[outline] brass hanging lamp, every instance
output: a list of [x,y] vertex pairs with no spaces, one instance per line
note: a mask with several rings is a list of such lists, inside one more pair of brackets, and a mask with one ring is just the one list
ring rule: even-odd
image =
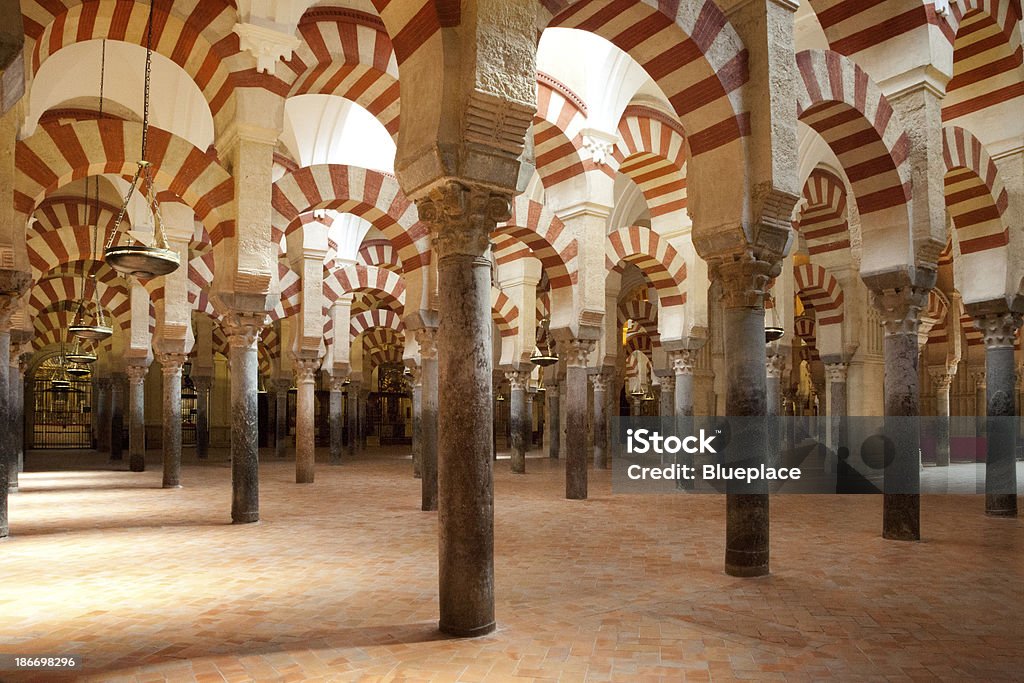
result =
[[[147,159],[147,152],[151,83],[153,16],[153,0],[150,0],[149,16],[147,24],[146,55],[144,86],[144,103],[141,145],[141,158],[130,186],[126,194],[113,229],[106,244],[105,253],[106,263],[116,271],[143,279],[149,279],[171,273],[180,267],[180,256],[168,247],[164,231],[160,207],[153,181],[153,171],[151,163]],[[153,246],[138,244],[119,244],[120,228],[129,206],[130,201],[136,191],[145,196],[153,219]]]
[[65,350],[63,337],[62,337],[60,348],[58,367],[51,377],[51,388],[57,391],[68,391],[71,387],[71,383],[66,368]]
[[765,338],[767,344],[778,340],[784,336],[785,332],[779,321],[778,309],[774,298],[770,292],[767,295],[767,301],[771,302],[771,324],[765,325]]
[[81,340],[76,338],[75,343],[70,352],[65,355],[69,362],[80,365],[88,365],[97,361],[97,356],[82,344]]
[[[537,345],[530,359],[531,363],[542,368],[551,366],[559,361],[558,356],[554,354],[551,344],[551,336],[548,328],[549,322],[547,318],[541,320],[541,327],[538,333]],[[540,346],[544,344],[543,350]]]

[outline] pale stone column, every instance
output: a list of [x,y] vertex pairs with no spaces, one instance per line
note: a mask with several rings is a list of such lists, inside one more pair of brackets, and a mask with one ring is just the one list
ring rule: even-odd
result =
[[659,373],[659,380],[661,388],[659,399],[659,414],[662,418],[675,416],[675,377],[674,372],[670,370],[668,373]]
[[295,358],[294,366],[297,390],[296,413],[296,483],[313,483],[315,467],[315,441],[314,422],[316,374],[320,365],[319,358]]
[[697,352],[690,349],[683,349],[670,352],[670,357],[675,375],[674,400],[674,412],[677,417],[692,417],[694,413],[694,374]]
[[365,451],[367,447],[368,433],[368,427],[367,420],[368,410],[369,390],[360,386],[358,405],[358,419],[357,423],[360,449]]
[[527,453],[531,450],[533,443],[534,407],[534,401],[536,397],[536,391],[528,389],[525,395],[526,410],[525,411],[524,434],[525,450]]
[[1016,415],[1015,389],[1016,373],[1014,354],[1015,335],[1022,322],[1021,314],[1005,311],[975,314],[975,324],[983,332],[986,351],[987,444],[986,471],[986,515],[1002,517],[1016,517],[1018,512],[1016,489],[1016,456],[1017,420],[1010,419]]
[[567,431],[568,399],[567,401],[568,392],[565,375],[563,374],[559,386],[559,429],[558,433],[559,443],[559,454],[563,455],[567,453],[567,448],[566,441]]
[[345,378],[336,373],[330,379],[330,398],[329,411],[330,433],[330,465],[342,465],[343,443],[342,439],[343,423],[343,386]]
[[359,450],[358,443],[358,398],[360,391],[358,382],[354,381],[349,382],[347,394],[347,410],[348,432],[348,441],[347,445],[349,456],[355,456]]
[[[9,385],[10,379],[10,369],[8,360],[11,347],[11,318],[17,307],[17,297],[6,295],[0,295],[0,361],[0,424],[9,425],[13,411],[11,406]],[[14,453],[13,443],[7,433],[0,440],[0,514],[0,538],[8,535],[7,495],[9,490],[16,491],[18,485],[17,466]]]
[[181,391],[182,379],[182,368],[186,357],[182,354],[168,353],[159,355],[163,378],[163,404],[162,417],[163,421],[162,442],[163,472],[162,488],[180,488],[182,437]]
[[829,392],[828,413],[830,428],[831,446],[837,453],[840,447],[849,447],[846,425],[846,420],[848,411],[847,402],[847,381],[849,364],[839,359],[823,359],[825,363],[826,378]]
[[[884,326],[885,392],[885,415],[897,417],[919,417],[918,336],[920,312],[927,302],[928,292],[935,280],[933,275],[926,286],[905,286],[901,288],[872,291],[872,300]],[[899,428],[886,436],[896,442],[895,460],[885,469],[885,493],[883,497],[883,538],[895,540],[920,540],[920,495],[906,492],[917,488],[920,476],[919,437],[917,430]]]
[[[420,453],[421,493],[421,511],[438,511],[439,423],[439,371],[438,338],[439,330],[435,328],[419,328],[415,333],[419,348],[421,363],[421,430]],[[462,394],[457,392],[446,395],[460,398],[452,400],[461,400]]]
[[110,460],[120,462],[123,458],[123,442],[124,408],[126,381],[126,374],[116,373],[112,376],[110,398],[110,435],[109,444]]
[[207,376],[193,376],[193,383],[197,393],[196,432],[196,454],[198,459],[207,459],[209,454],[210,435],[209,426],[209,413],[210,395],[213,379]]
[[952,381],[955,375],[955,368],[949,369],[944,365],[932,367],[928,369],[930,379],[935,390],[936,434],[936,466],[943,467],[950,465],[950,438],[949,427],[950,405],[950,392]]
[[608,469],[609,463],[607,447],[608,439],[608,422],[606,408],[607,391],[611,378],[611,374],[602,372],[591,376],[590,378],[593,389],[593,419],[594,459],[595,467],[599,469]]
[[776,416],[781,414],[781,379],[786,367],[786,356],[781,353],[774,353],[771,355],[766,355],[766,407],[767,415]]
[[511,457],[511,472],[517,474],[524,474],[526,470],[526,454],[527,446],[525,442],[526,436],[526,396],[529,373],[522,371],[509,371],[504,373],[510,384],[510,395],[509,399],[510,415]]
[[111,431],[110,427],[111,413],[110,409],[111,389],[111,382],[110,378],[99,378],[97,381],[98,388],[96,402],[97,418],[97,452],[109,452]]
[[290,388],[290,381],[278,379],[274,384],[276,390],[275,395],[275,456],[280,459],[286,458],[288,430],[288,412],[287,408],[288,402],[288,392]]
[[412,440],[413,474],[414,478],[422,478],[422,372],[420,366],[412,366],[412,410],[413,419]]
[[26,364],[21,361],[22,355],[19,343],[19,348],[12,350],[11,359],[12,361],[9,380],[11,413],[10,420],[12,432],[13,451],[11,455],[11,483],[14,489],[17,490],[19,473],[23,470],[25,433],[24,428],[25,397],[24,392],[24,375]]
[[[437,332],[438,394],[446,399],[438,405],[438,494],[440,631],[455,636],[476,636],[494,631],[493,498],[492,430],[493,426],[491,283],[491,262],[487,257],[490,233],[498,222],[509,218],[511,195],[497,193],[488,188],[447,180],[417,202],[420,218],[430,225],[438,272],[439,324]],[[424,366],[424,422],[427,423],[428,385]],[[427,438],[424,434],[424,481],[427,477]]]
[[221,323],[230,346],[229,368],[231,380],[231,403],[232,425],[231,430],[232,509],[231,514],[233,523],[237,524],[257,522],[259,517],[258,444],[258,372],[257,341],[266,321],[265,315],[229,314],[223,318]]
[[579,339],[570,339],[562,342],[561,354],[566,360],[566,459],[566,499],[586,500],[588,491],[588,460],[586,451],[588,399],[587,381],[588,375],[587,371],[588,359],[595,346],[595,340]]
[[561,389],[560,384],[556,384],[547,388],[546,392],[546,406],[547,414],[546,425],[547,433],[546,440],[550,459],[558,459],[561,441],[560,434],[561,430],[560,421],[560,393]]
[[129,416],[129,469],[133,472],[145,472],[145,433],[144,416],[145,394],[145,378],[148,371],[148,365],[136,364],[128,364],[126,368],[129,385]]

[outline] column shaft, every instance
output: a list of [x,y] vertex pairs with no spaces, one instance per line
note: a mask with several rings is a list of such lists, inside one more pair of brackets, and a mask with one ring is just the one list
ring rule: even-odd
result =
[[347,447],[350,457],[355,455],[358,450],[357,425],[358,417],[358,383],[354,382],[349,382],[347,394],[347,421],[348,425],[347,432],[348,438],[347,443]]
[[330,432],[330,465],[342,465],[343,443],[342,439],[343,425],[343,392],[341,384],[341,378],[333,378],[331,384],[329,410]]
[[280,459],[284,459],[286,455],[288,431],[288,423],[287,419],[288,415],[287,405],[288,401],[288,382],[284,381],[277,381],[277,387],[275,405],[275,456]]
[[259,518],[258,441],[258,372],[257,341],[264,322],[262,316],[229,314],[223,323],[230,346],[229,357],[229,367],[231,380],[231,445],[232,501],[231,516],[234,524],[257,522]]
[[112,378],[110,397],[109,449],[111,461],[119,461],[123,459],[123,434],[125,387],[125,375],[116,376]]
[[527,372],[512,371],[505,374],[510,383],[510,395],[509,399],[510,419],[511,453],[511,473],[522,474],[526,473],[526,396],[528,377]]
[[420,367],[414,367],[413,372],[412,405],[412,440],[413,474],[414,478],[422,478],[422,372]]
[[209,407],[212,378],[204,378],[195,379],[197,398],[196,427],[196,454],[198,459],[208,459],[210,438],[209,423]]
[[606,395],[610,378],[607,374],[601,373],[591,377],[593,389],[593,398],[594,462],[596,469],[608,469],[609,461],[607,448],[608,436],[608,421],[606,409]]
[[127,370],[129,381],[129,469],[134,472],[141,472],[145,470],[145,429],[144,420],[145,386],[144,382],[148,367],[143,365],[128,365]]
[[316,373],[319,367],[319,359],[297,358],[295,364],[297,393],[296,410],[296,483],[313,483],[315,466],[315,429],[314,422]]
[[566,380],[566,499],[586,500],[588,492],[588,459],[586,451],[587,439],[588,385],[587,359],[594,345],[594,341],[573,339],[563,344],[563,353],[567,362]]
[[1018,513],[1016,489],[1016,452],[1017,430],[1015,389],[1016,381],[1016,371],[1014,355],[1015,333],[1021,324],[1021,315],[1014,313],[998,313],[976,317],[976,324],[983,332],[986,349],[986,378],[987,448],[985,472],[986,504],[986,515],[1001,517],[1016,517]]
[[181,400],[182,368],[184,356],[176,354],[165,354],[160,356],[163,378],[163,420],[162,443],[163,467],[163,488],[180,488],[181,471],[182,427]]
[[549,458],[554,459],[559,459],[560,437],[561,426],[560,423],[560,385],[556,384],[547,388],[546,394],[547,412],[547,434],[546,438]]
[[[419,343],[422,367],[421,376],[422,387],[421,392],[422,411],[421,418],[420,465],[421,481],[421,511],[438,511],[439,489],[439,449],[441,445],[439,403],[440,384],[439,349],[439,330],[432,328],[422,328],[415,333]],[[468,389],[464,387],[444,395],[463,398],[463,391]],[[458,448],[451,442],[447,442],[452,448]],[[488,452],[490,448],[490,437],[488,443]],[[450,434],[448,438],[457,438]]]

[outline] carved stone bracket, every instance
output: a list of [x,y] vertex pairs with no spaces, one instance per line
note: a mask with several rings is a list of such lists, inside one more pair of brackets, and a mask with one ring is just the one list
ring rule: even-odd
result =
[[674,393],[676,381],[675,375],[664,375],[659,378],[662,393]]
[[330,391],[333,392],[339,393],[343,391],[347,378],[341,375],[335,374],[330,376],[329,387]]
[[928,373],[933,386],[937,389],[942,390],[949,388],[954,377],[954,373],[944,366],[928,367]]
[[419,347],[420,358],[423,360],[433,360],[437,358],[436,334],[437,332],[436,328],[429,328],[425,327],[415,330],[415,337]]
[[774,354],[766,357],[766,374],[768,378],[775,379],[781,379],[787,365],[787,358],[781,354]]
[[130,384],[142,384],[144,381],[148,371],[148,366],[133,364],[126,365],[126,373]]
[[511,215],[511,194],[498,192],[486,187],[465,184],[454,180],[449,180],[432,189],[427,195],[416,202],[420,219],[430,225],[433,247],[439,259],[456,254],[479,256],[486,252],[490,243],[490,234],[498,223],[508,220]]

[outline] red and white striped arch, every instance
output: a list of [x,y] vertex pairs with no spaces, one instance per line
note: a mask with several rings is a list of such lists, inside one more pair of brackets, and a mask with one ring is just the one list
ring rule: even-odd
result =
[[649,337],[653,346],[660,346],[660,334],[658,330],[658,310],[654,305],[647,301],[636,299],[632,299],[620,303],[617,309],[617,319],[620,327],[630,321],[635,325],[629,329],[630,334],[640,329]]
[[803,193],[806,204],[800,214],[796,227],[805,240],[810,255],[815,256],[849,248],[850,242],[846,186],[840,178],[826,169],[818,168],[812,172],[804,186]]
[[30,232],[42,233],[66,227],[84,228],[99,225],[104,235],[114,228],[120,208],[103,202],[100,203],[99,212],[97,216],[94,203],[81,197],[60,196],[44,200],[35,210],[33,214],[35,221],[30,228]]
[[[646,356],[650,361],[654,346],[653,341],[645,331],[639,331],[627,337],[624,349],[627,360],[627,376],[636,376],[638,362],[633,356],[634,352],[638,352]],[[631,368],[634,374],[629,375]]]
[[130,301],[126,287],[111,273],[106,281],[101,280],[96,283],[96,291],[88,281],[84,287],[82,280],[71,276],[48,278],[35,283],[30,291],[29,305],[33,318],[45,311],[63,304],[70,306],[73,310],[77,310],[77,302],[85,296],[90,302],[95,301],[95,291],[99,292],[99,301],[109,319],[121,329],[126,330],[130,328]]
[[407,199],[394,178],[378,172],[356,167],[339,165],[314,165],[283,175],[273,186],[272,210],[273,241],[278,244],[291,223],[300,215],[318,209],[329,209],[361,216],[380,230],[396,249],[407,275],[430,262],[429,228],[418,220],[418,213],[414,204]]
[[209,292],[213,282],[215,269],[214,264],[214,256],[211,251],[203,254],[194,256],[189,263],[188,300],[192,309],[206,314],[216,319],[219,314],[209,297]]
[[584,161],[582,151],[583,140],[582,131],[586,125],[587,111],[583,100],[558,80],[544,73],[539,73],[537,83],[537,111],[533,121],[535,161],[536,169],[546,190],[550,190],[586,173],[590,169],[596,167],[588,160]]
[[356,264],[335,271],[324,278],[324,295],[328,302],[333,303],[342,294],[365,291],[372,292],[380,298],[398,306],[400,311],[404,306],[405,300],[405,285],[400,275],[386,269]]
[[354,338],[373,328],[387,328],[399,333],[404,333],[404,326],[399,315],[390,309],[373,309],[351,317],[350,322],[350,329],[351,337]]
[[371,328],[362,335],[362,342],[364,350],[363,358],[370,360],[371,367],[375,367],[385,363],[401,363],[404,355],[404,336],[389,328]]
[[68,264],[84,261],[103,262],[103,244],[99,244],[98,249],[94,249],[94,239],[91,231],[82,228],[66,227],[47,232],[31,234],[26,242],[26,249],[33,279],[38,281],[47,273]]
[[794,326],[794,333],[804,344],[801,348],[801,356],[802,360],[812,361],[820,358],[817,347],[816,334],[816,324],[813,309],[808,311],[809,314],[799,316],[795,319]]
[[366,266],[373,266],[401,272],[401,263],[391,242],[386,240],[365,240],[360,247],[358,255],[359,262]]
[[376,16],[348,8],[330,7],[313,7],[303,15],[298,27],[302,42],[291,57],[278,71],[277,75],[290,83],[289,96],[308,94],[323,94],[339,96],[357,103],[375,116],[394,138],[398,136],[400,104],[397,62],[390,39],[381,20]]
[[552,290],[570,289],[577,282],[578,274],[577,258],[578,246],[575,240],[565,229],[561,220],[541,204],[520,195],[513,200],[511,216],[507,222],[499,225],[491,234],[495,238],[508,237],[522,243],[541,264],[547,276]]
[[1001,178],[998,168],[978,139],[965,129],[954,126],[946,126],[943,130],[943,155],[946,168],[945,185],[947,210],[952,218],[961,255],[1005,248],[1009,241],[1009,232],[1003,217],[1009,202],[1009,196]]
[[280,302],[270,314],[271,322],[292,317],[300,312],[302,289],[302,280],[298,274],[282,262],[278,263],[280,289],[281,287]]
[[620,139],[613,154],[619,165],[618,170],[634,181],[643,194],[653,218],[685,210],[687,205],[685,168],[686,160],[686,142],[682,126],[670,116],[648,107],[632,105],[625,110],[618,127]]
[[[14,192],[15,210],[27,216],[52,192],[71,181],[99,173],[134,174],[140,157],[141,123],[104,119],[63,125],[41,126],[35,134],[18,142],[15,151],[16,174]],[[216,159],[171,133],[150,126],[147,154],[154,170],[156,184],[180,197],[206,226],[213,245],[234,234],[233,205],[234,186],[232,178]]]
[[658,293],[660,310],[659,315],[663,318],[667,316],[681,316],[687,298],[685,289],[686,271],[686,264],[674,247],[647,227],[631,226],[609,233],[606,244],[606,267],[609,271],[620,272],[622,263],[631,263],[639,268],[644,273]]
[[841,324],[844,319],[844,294],[838,281],[823,267],[811,263],[794,267],[795,284],[797,292],[805,304],[813,308],[818,325]]
[[944,343],[948,341],[948,327],[947,323],[949,311],[949,301],[939,289],[930,290],[926,309],[921,313],[921,327],[929,326],[928,332],[927,343]]
[[831,51],[805,51],[795,55],[802,84],[798,89],[798,117],[823,137],[837,156],[852,186],[860,214],[866,218],[877,214],[878,220],[865,220],[865,234],[874,229],[903,228],[908,226],[907,204],[910,194],[909,138],[898,122],[894,111],[880,90],[863,70],[850,59]]
[[498,288],[492,286],[492,294],[491,298],[492,310],[492,317],[499,330],[500,335],[502,338],[515,336],[518,332],[519,324],[519,311],[517,306]]
[[811,4],[832,50],[845,55],[850,55],[877,46],[922,27],[930,25],[939,28],[947,40],[952,43],[953,30],[945,19],[936,14],[934,2],[925,2],[921,0],[886,0],[882,2],[866,2],[862,0],[811,0]]

